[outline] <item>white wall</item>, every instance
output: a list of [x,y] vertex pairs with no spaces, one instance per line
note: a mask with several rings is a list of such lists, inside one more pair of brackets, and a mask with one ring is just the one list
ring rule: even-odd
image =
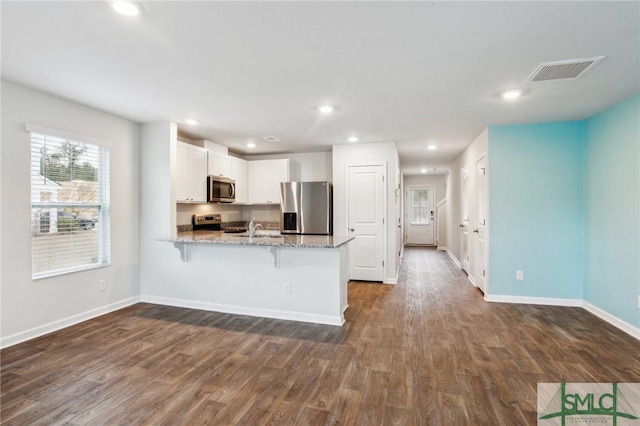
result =
[[[2,346],[13,344],[51,331],[136,301],[140,293],[139,280],[138,214],[139,210],[138,162],[139,158],[138,125],[128,120],[59,98],[6,82],[2,82],[2,98],[1,207],[2,258],[1,283],[2,297],[1,330]],[[111,216],[112,266],[37,280],[31,280],[30,167],[30,134],[24,130],[27,123],[51,128],[111,143]],[[107,280],[108,290],[100,293],[98,287],[101,279]]]
[[398,242],[400,238],[398,225],[399,199],[395,194],[400,185],[400,179],[398,155],[395,143],[381,143],[346,145],[339,145],[333,146],[333,172],[334,194],[334,235],[348,235],[346,192],[346,164],[352,164],[387,163],[387,229],[387,243],[385,265],[385,282],[396,282],[399,265],[399,251]]
[[[476,180],[475,167],[475,163],[483,154],[487,160],[487,183],[490,172],[490,165],[488,161],[488,130],[484,129],[483,131],[451,165],[450,172],[446,188],[447,206],[447,227],[446,242],[448,250],[458,261],[462,260],[461,234],[459,226],[462,222],[461,183],[461,168],[468,166],[470,179],[469,184],[469,222],[470,232],[477,227],[475,191]],[[471,257],[470,271],[475,271],[474,256]],[[474,234],[471,234],[470,243],[470,252],[474,246]],[[489,217],[487,203],[487,227],[490,226],[488,219]],[[486,258],[488,259],[488,240],[486,244],[487,249]],[[489,190],[487,185],[487,199]],[[486,237],[488,239],[488,231]]]

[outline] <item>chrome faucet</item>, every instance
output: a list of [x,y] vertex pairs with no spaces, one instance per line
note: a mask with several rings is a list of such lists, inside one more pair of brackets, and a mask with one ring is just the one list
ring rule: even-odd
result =
[[263,228],[261,224],[254,224],[255,218],[252,218],[249,224],[249,238],[253,238],[254,236],[255,231],[259,228]]

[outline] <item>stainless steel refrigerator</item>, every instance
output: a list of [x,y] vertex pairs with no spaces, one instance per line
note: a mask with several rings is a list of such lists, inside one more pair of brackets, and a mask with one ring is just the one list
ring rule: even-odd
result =
[[301,234],[332,235],[332,183],[327,181],[320,182],[281,182],[281,234]]

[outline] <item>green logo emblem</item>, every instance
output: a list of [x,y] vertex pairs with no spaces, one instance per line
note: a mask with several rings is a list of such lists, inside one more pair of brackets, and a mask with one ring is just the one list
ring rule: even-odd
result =
[[[562,426],[566,426],[567,418],[572,423],[590,423],[594,422],[617,425],[619,419],[640,420],[634,411],[634,407],[638,407],[638,395],[634,394],[631,399],[633,405],[619,388],[617,383],[607,384],[574,384],[569,391],[566,383],[560,383],[559,388],[540,413],[539,420],[546,420],[560,418]],[[548,385],[556,386],[559,384],[538,384],[538,391],[539,399],[541,393],[541,386]]]

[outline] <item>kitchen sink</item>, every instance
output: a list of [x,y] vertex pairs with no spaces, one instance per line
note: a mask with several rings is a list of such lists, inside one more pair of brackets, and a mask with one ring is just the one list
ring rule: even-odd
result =
[[[284,236],[279,233],[272,233],[260,232],[256,232],[253,237],[254,238],[280,238]],[[242,233],[244,234],[240,234],[232,235],[235,237],[245,238],[249,238],[249,234],[247,233]]]

